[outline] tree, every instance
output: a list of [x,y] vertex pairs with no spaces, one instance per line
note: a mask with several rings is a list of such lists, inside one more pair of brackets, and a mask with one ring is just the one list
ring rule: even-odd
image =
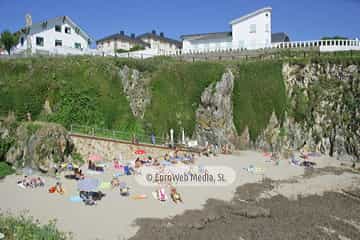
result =
[[344,37],[336,35],[337,36],[331,37],[322,37],[321,40],[348,40],[348,38],[346,37]]
[[6,30],[1,33],[1,35],[0,40],[1,44],[5,49],[8,53],[10,55],[11,50],[18,42],[18,36],[16,34],[12,34],[10,31]]

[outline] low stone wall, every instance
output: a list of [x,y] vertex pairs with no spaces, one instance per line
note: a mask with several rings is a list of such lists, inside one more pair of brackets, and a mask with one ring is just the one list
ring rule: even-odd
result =
[[[158,145],[140,144],[132,144],[128,142],[110,139],[76,134],[71,134],[71,137],[75,145],[77,152],[81,154],[85,160],[91,154],[98,154],[102,156],[105,161],[111,161],[116,157],[117,159],[121,155],[123,160],[133,160],[139,156],[135,154],[135,151],[139,149],[145,150],[145,156],[159,157],[173,150]],[[181,153],[188,152],[184,149],[180,150]]]

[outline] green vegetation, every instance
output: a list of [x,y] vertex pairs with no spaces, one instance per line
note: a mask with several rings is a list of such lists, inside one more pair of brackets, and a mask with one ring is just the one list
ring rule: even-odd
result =
[[24,215],[17,217],[7,214],[0,213],[0,232],[4,234],[6,240],[26,240],[24,239],[31,240],[61,240],[72,239],[71,234],[60,232],[56,227],[56,221],[51,221],[45,225],[40,225],[39,221],[31,217]]
[[18,42],[18,38],[19,39],[18,35],[14,34],[7,30],[6,30],[2,32],[0,38],[0,46],[3,46],[8,53],[9,56],[11,52],[11,50]]
[[[121,82],[118,72],[117,62],[110,58],[84,57],[48,58],[38,57],[32,58],[0,61],[0,82],[4,87],[0,87],[0,112],[14,111],[19,119],[26,119],[26,112],[30,112],[33,120],[46,120],[60,123],[67,127],[71,124],[80,124],[117,129],[132,129],[137,123],[131,112],[128,101],[123,93]],[[49,101],[54,113],[50,115],[44,115],[42,112],[46,98]]]
[[274,61],[266,61],[262,62],[257,62],[243,63],[235,65],[233,67],[235,71],[235,82],[233,95],[234,117],[234,123],[239,135],[240,133],[241,135],[246,126],[248,126],[251,139],[254,140],[267,125],[273,111],[275,111],[277,117],[281,122],[283,120],[287,104],[287,100],[284,82],[282,76],[282,63]]
[[26,127],[27,127],[28,133],[30,135],[32,135],[36,133],[38,129],[40,129],[41,126],[39,124],[33,123],[28,123]]
[[[196,62],[192,63],[179,61],[173,58],[161,57],[143,60],[101,57],[38,57],[34,58],[5,60],[0,61],[0,113],[5,114],[9,111],[14,111],[18,119],[25,119],[27,111],[31,113],[33,120],[51,121],[62,124],[69,129],[71,124],[88,125],[90,129],[109,129],[108,132],[101,130],[101,136],[113,136],[131,139],[133,133],[147,138],[153,130],[157,137],[163,138],[170,128],[174,129],[175,133],[179,133],[181,128],[185,128],[186,134],[192,134],[195,124],[195,114],[200,102],[200,97],[205,88],[214,82],[219,81],[226,67],[231,67],[235,76],[235,83],[233,95],[234,123],[240,135],[248,125],[251,139],[255,139],[266,126],[273,110],[281,122],[286,110],[298,121],[302,121],[307,118],[308,106],[309,99],[299,90],[294,92],[293,100],[297,106],[293,109],[287,109],[288,103],[285,87],[282,77],[282,61],[269,60],[263,61]],[[126,65],[132,69],[138,69],[149,82],[152,103],[147,106],[144,119],[136,119],[132,114],[128,100],[123,91],[119,70]],[[284,60],[291,63],[304,64],[311,62],[316,63],[327,63],[360,64],[360,52],[335,53],[323,54],[318,57],[316,52],[306,57]],[[45,114],[43,106],[47,99],[50,103],[52,114]],[[5,142],[1,142],[0,154],[9,145]]]
[[14,173],[15,172],[13,168],[8,164],[5,162],[0,162],[0,179],[8,175],[10,175]]
[[163,136],[172,127],[177,133],[183,127],[188,134],[193,132],[195,124],[195,112],[199,105],[201,94],[206,87],[212,83],[220,80],[225,68],[222,64],[203,62],[195,63],[176,63],[164,65],[157,71],[153,75],[151,84],[152,102],[145,113],[146,129],[150,131],[154,130],[157,136]]
[[322,37],[321,40],[348,40],[349,38],[336,35],[333,37]]
[[133,51],[137,51],[146,49],[145,48],[145,47],[140,45],[136,45],[131,48],[130,47],[130,52]]

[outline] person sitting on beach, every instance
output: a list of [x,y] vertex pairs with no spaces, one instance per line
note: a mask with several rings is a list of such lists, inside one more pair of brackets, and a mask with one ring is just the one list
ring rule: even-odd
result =
[[123,196],[128,196],[130,194],[129,190],[130,188],[125,184],[127,183],[121,183],[120,186],[120,195]]
[[167,195],[166,197],[165,189],[163,188],[161,188],[156,191],[156,196],[159,201],[166,201],[167,199]]
[[137,158],[135,161],[135,168],[139,168],[142,167],[142,160],[141,162],[140,158]]
[[160,164],[158,160],[158,159],[155,158],[152,163],[153,166],[159,166]]
[[170,194],[173,201],[173,202],[177,204],[179,202],[183,202],[181,196],[177,191],[175,187],[172,187],[171,190],[171,194]]
[[119,180],[117,177],[113,177],[115,178],[112,178],[111,183],[112,188],[115,188],[119,186],[120,185],[120,181]]
[[89,159],[88,168],[90,170],[102,172],[104,171],[104,167],[100,166],[96,166],[96,164],[90,160]]
[[74,173],[75,177],[76,180],[80,180],[85,178],[84,174],[83,174],[81,169],[74,169]]

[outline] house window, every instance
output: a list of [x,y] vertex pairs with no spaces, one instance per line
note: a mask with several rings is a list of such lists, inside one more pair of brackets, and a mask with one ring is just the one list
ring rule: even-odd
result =
[[21,46],[25,45],[24,44],[24,37],[21,37]]
[[81,43],[75,43],[75,48],[80,49],[81,49]]
[[61,26],[59,25],[55,25],[55,31],[57,32],[61,32]]
[[44,46],[44,38],[42,37],[36,37],[36,45],[39,46]]
[[252,33],[256,33],[256,24],[251,24],[250,27],[250,31],[248,32]]
[[71,28],[69,27],[65,27],[65,33],[70,34],[71,34]]
[[55,46],[62,46],[62,40],[55,40]]

